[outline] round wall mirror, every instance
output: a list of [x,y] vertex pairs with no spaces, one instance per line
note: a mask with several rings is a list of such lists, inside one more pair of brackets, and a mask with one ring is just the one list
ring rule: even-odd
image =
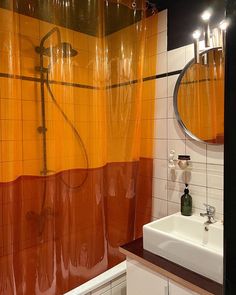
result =
[[189,62],[180,74],[175,87],[174,96],[174,108],[177,119],[180,125],[184,130],[187,135],[196,140],[210,144],[224,144],[224,55],[221,48],[213,48],[200,53],[200,62],[196,64],[194,59]]

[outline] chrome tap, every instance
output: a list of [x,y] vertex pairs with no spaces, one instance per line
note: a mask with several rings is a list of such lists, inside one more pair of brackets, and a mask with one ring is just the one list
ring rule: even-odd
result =
[[200,216],[205,217],[205,216],[209,219],[203,224],[207,225],[212,224],[216,222],[215,217],[215,207],[212,206],[207,204],[204,204],[204,205],[206,208],[206,213],[200,213]]

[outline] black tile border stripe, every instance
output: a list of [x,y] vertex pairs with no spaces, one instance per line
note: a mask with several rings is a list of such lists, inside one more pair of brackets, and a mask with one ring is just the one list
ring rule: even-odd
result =
[[[51,80],[49,80],[49,83],[52,84],[68,86],[73,87],[89,89],[94,90],[99,90],[102,88],[93,86],[82,84],[70,82]],[[7,78],[23,80],[24,81],[41,82],[41,78],[27,76],[10,74],[6,73],[0,73],[0,78]],[[142,79],[143,82],[162,78],[180,74],[182,70],[177,70],[179,71],[175,71],[152,76],[146,77]],[[137,79],[133,80],[121,83],[110,85],[104,88],[107,89],[117,88],[119,87],[128,86],[139,82],[142,80],[138,80]]]
[[51,84],[54,84],[68,86],[82,88],[90,89],[95,90],[99,90],[100,88],[98,87],[87,85],[76,83],[70,82],[66,82],[53,80],[49,80],[50,85]]
[[140,80],[133,80],[125,82],[124,82],[116,84],[115,84],[108,86],[104,87],[107,89],[120,87],[125,86],[126,86],[138,83]]
[[[28,81],[37,82],[41,82],[41,79],[36,77],[32,77],[20,75],[9,74],[5,73],[0,73],[0,78],[8,78],[21,80]],[[93,86],[76,83],[60,81],[53,80],[49,80],[50,85],[51,84],[54,84],[68,86],[81,88],[92,89],[96,90],[100,88],[99,87],[95,87]],[[46,81],[45,79],[44,81]]]
[[219,79],[213,78],[215,79],[206,78],[208,79],[203,79],[192,81],[181,82],[180,84],[182,85],[191,84],[201,83],[205,82],[218,81],[224,81],[224,79],[221,79],[217,78]]
[[[143,78],[142,80],[143,82],[147,81],[154,80],[171,76],[180,74],[183,71],[181,70],[176,70],[178,71],[168,72],[170,73],[165,73],[157,75],[155,75]],[[132,80],[130,81],[129,81],[117,84],[114,84],[106,87],[106,89],[115,88],[119,87],[126,86],[140,82],[140,80]]]

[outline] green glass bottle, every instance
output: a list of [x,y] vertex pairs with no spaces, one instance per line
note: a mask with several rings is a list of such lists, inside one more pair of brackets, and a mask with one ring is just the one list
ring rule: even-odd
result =
[[185,184],[185,186],[184,195],[182,195],[181,200],[181,214],[185,216],[191,216],[192,214],[192,198],[189,194],[188,184]]

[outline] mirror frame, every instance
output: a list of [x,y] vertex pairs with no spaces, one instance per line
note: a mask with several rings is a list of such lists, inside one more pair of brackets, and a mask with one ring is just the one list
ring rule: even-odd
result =
[[[178,110],[178,93],[181,82],[182,79],[187,70],[195,61],[195,59],[194,58],[189,61],[180,73],[175,85],[173,99],[173,105],[176,118],[181,128],[187,136],[188,136],[198,142],[205,143],[203,144],[211,145],[215,146],[224,145],[224,143],[215,143],[207,142],[201,139],[196,136],[188,129],[187,129],[182,120]],[[200,56],[205,54],[210,51],[217,49],[222,49],[223,51],[222,47],[212,47],[208,49],[201,52],[200,51]]]

